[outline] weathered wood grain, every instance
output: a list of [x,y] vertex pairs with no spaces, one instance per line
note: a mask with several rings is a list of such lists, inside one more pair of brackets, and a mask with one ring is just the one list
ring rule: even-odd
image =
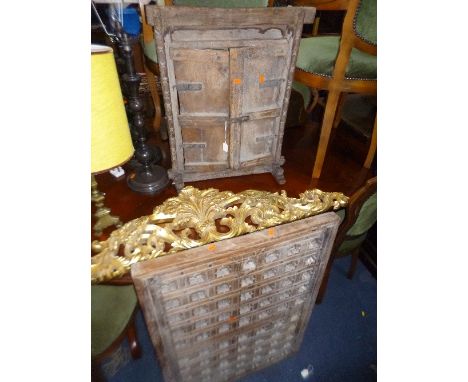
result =
[[[297,15],[300,14],[304,23],[311,24],[315,17],[316,9],[313,7],[286,7],[264,8],[255,8],[233,9],[215,8],[173,7],[161,7],[150,5],[145,7],[146,9],[148,25],[156,25],[155,19],[161,13],[164,20],[164,26],[181,27],[196,27],[221,26],[234,28],[254,26],[261,24],[259,20],[264,21],[266,25],[277,24],[282,25],[289,24],[293,24],[297,22]],[[197,17],[193,17],[196,12]]]
[[320,215],[235,238],[177,253],[169,256],[135,264],[132,268],[132,276],[151,338],[160,360],[166,381],[230,381],[276,362],[298,350],[316,298],[340,220],[334,212]]
[[281,152],[283,133],[299,40],[304,20],[312,20],[316,10],[298,7],[280,8],[215,9],[211,8],[159,7],[149,5],[146,9],[148,22],[155,26],[155,39],[160,55],[161,78],[166,109],[171,109],[167,115],[171,149],[172,167],[169,174],[178,190],[182,189],[184,181],[210,179],[219,177],[258,173],[262,171],[271,172],[281,185],[285,182],[281,166],[284,162]]

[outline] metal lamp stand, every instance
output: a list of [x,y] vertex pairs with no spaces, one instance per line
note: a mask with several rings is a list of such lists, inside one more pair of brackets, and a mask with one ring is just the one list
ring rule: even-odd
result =
[[115,39],[124,62],[125,66],[125,73],[122,74],[122,87],[127,100],[127,109],[129,113],[129,120],[133,142],[135,147],[135,152],[134,157],[138,163],[128,176],[127,181],[128,186],[135,192],[155,195],[159,193],[169,184],[169,180],[166,170],[162,167],[156,164],[162,157],[160,148],[156,146],[149,146],[147,140],[147,132],[145,126],[145,122],[144,103],[140,95],[139,90],[141,79],[140,75],[136,73],[133,58],[133,45],[137,40],[137,38],[133,38],[123,31],[122,27],[119,22],[114,20],[114,27],[116,31]]

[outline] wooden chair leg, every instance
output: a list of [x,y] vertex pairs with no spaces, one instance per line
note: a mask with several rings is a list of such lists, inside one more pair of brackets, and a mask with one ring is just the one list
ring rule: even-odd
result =
[[105,382],[105,378],[103,373],[100,367],[100,363],[93,359],[91,359],[91,381],[94,382]]
[[368,169],[369,169],[372,164],[375,155],[377,143],[377,115],[375,118],[373,130],[372,134],[370,147],[366,158],[364,163],[364,167]]
[[320,178],[321,173],[327,149],[331,131],[333,124],[338,103],[340,96],[340,91],[336,90],[331,90],[329,92],[325,108],[320,137],[319,143],[315,160],[312,176],[312,178]]
[[322,302],[325,295],[328,283],[330,273],[333,263],[334,258],[332,253],[329,260],[326,268],[324,274],[320,287],[316,300],[316,304],[320,304]]
[[167,141],[169,137],[168,136],[167,119],[165,118],[161,124],[160,129],[160,136],[163,141]]
[[360,247],[357,248],[352,251],[352,253],[351,264],[347,274],[348,279],[352,279],[356,270],[358,262],[360,250]]
[[157,89],[156,81],[153,73],[152,73],[145,64],[145,70],[147,78],[148,84],[153,101],[155,112],[155,116],[153,122],[153,127],[156,133],[160,132],[161,120],[161,109],[160,98]]
[[312,28],[312,36],[314,37],[318,35],[318,32],[320,20],[320,15],[316,15]]
[[336,110],[333,124],[333,128],[337,128],[341,120],[341,118],[343,106],[345,102],[346,96],[348,94],[344,93],[341,93],[339,99],[338,105]]
[[129,343],[131,354],[133,359],[136,359],[141,357],[141,349],[137,340],[135,324],[135,317],[133,316],[127,330],[127,338]]
[[314,88],[310,88],[312,94],[312,98],[311,101],[307,107],[306,112],[310,114],[313,110],[317,104],[319,99],[319,94],[318,89]]

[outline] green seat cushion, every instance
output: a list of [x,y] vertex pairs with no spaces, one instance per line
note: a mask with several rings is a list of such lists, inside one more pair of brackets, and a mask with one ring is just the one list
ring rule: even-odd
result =
[[346,214],[346,209],[343,208],[337,211],[336,212],[337,215],[341,218],[341,222],[343,222],[344,219]]
[[[377,222],[377,194],[375,193],[368,198],[363,204],[359,212],[359,214],[353,226],[347,231],[346,235],[351,237],[344,240],[337,252],[344,253],[349,252],[361,245],[367,236],[367,231]],[[336,212],[343,220],[345,215],[345,210],[343,209]]]
[[359,236],[353,237],[343,241],[338,250],[339,253],[348,253],[355,249],[355,248],[359,247],[366,238],[367,237],[367,233],[363,233],[365,234]]
[[268,0],[174,0],[172,3],[178,6],[190,6],[199,7],[222,8],[232,8],[265,7],[268,5]]
[[106,350],[117,338],[123,331],[127,325],[137,304],[137,299],[133,285],[125,286],[93,285],[91,288],[91,353],[93,357],[98,355]]
[[156,45],[154,40],[150,42],[144,42],[142,38],[141,41],[141,47],[142,45],[144,55],[148,58],[155,63],[158,63],[158,59],[156,49]]
[[[300,43],[296,66],[304,71],[324,76],[331,76],[333,71],[335,61],[338,51],[340,36],[319,36],[317,37],[303,38]],[[347,78],[370,79],[377,79],[377,59],[376,57],[353,48],[345,75]]]
[[377,0],[361,0],[356,16],[355,21],[355,31],[358,36],[362,39],[374,45],[377,45]]
[[361,208],[359,215],[356,221],[352,227],[348,230],[347,235],[353,236],[357,236],[361,235],[365,233],[374,225],[377,220],[377,194],[375,193],[367,199]]
[[[339,254],[340,253],[347,253],[358,247],[365,239],[367,235],[367,232],[359,236],[353,237],[343,241],[343,242],[338,249]],[[346,209],[341,209],[335,212],[341,219],[342,223],[344,219],[346,214]]]

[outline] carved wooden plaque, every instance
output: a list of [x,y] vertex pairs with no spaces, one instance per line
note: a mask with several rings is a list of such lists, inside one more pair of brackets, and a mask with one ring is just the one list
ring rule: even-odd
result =
[[248,373],[268,366],[286,357],[299,349],[325,269],[340,220],[336,214],[331,212],[275,227],[136,264],[132,268],[132,276],[148,329],[159,359],[166,381],[208,381],[217,382],[234,380]]
[[154,27],[171,150],[172,169],[168,172],[179,192],[185,181],[191,181],[266,172],[271,172],[280,184],[284,183],[281,151],[284,127],[298,48],[304,19],[312,23],[316,8],[288,7],[272,8],[223,9],[147,6],[148,23]]

